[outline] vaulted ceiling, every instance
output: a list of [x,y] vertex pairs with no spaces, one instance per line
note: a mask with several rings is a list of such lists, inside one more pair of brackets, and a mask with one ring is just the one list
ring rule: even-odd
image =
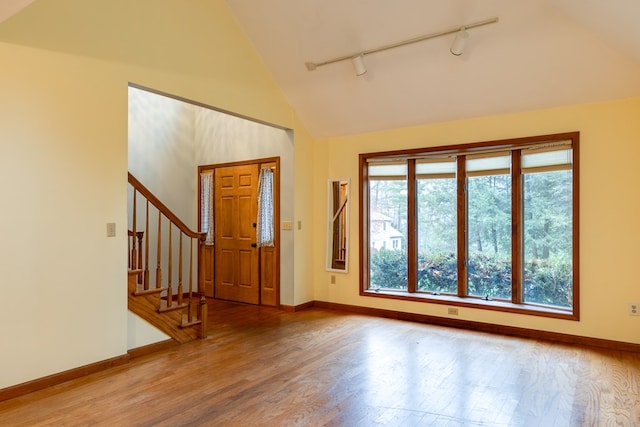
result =
[[[307,128],[317,137],[327,137],[421,124],[634,96],[640,95],[640,3],[636,0],[446,0],[326,0],[318,1],[282,0],[225,0]],[[357,78],[349,60],[307,71],[305,61],[318,62],[371,49],[494,17],[500,18],[498,23],[467,30],[470,36],[463,54],[457,57],[448,52],[455,35],[432,39],[404,47],[365,56],[367,73]]]
[[[224,0],[304,124],[315,137],[322,138],[430,123],[628,97],[640,95],[640,0],[446,0]],[[494,17],[499,18],[497,23],[467,30],[470,36],[462,55],[454,56],[448,51],[455,35],[449,35],[365,56],[367,73],[357,78],[350,61],[339,62],[309,71],[304,62],[319,62],[372,49]],[[34,0],[1,0],[0,5],[0,22],[29,5]]]

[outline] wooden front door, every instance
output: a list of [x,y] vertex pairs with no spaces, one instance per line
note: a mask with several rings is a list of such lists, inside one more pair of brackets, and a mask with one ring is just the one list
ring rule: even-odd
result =
[[215,297],[222,299],[254,304],[260,304],[259,263],[258,250],[255,246],[256,241],[257,195],[259,168],[259,164],[249,164],[244,165],[215,168],[215,177],[214,202],[216,207],[215,212],[215,257],[216,273],[214,279]]

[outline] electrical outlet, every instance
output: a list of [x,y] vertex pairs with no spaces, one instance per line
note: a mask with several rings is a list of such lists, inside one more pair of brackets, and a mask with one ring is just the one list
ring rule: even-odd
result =
[[459,308],[449,307],[448,308],[448,314],[451,315],[457,315],[459,314],[458,309]]
[[628,305],[628,311],[629,315],[634,316],[640,316],[640,303],[636,302],[630,302]]
[[292,221],[282,221],[281,226],[283,231],[284,230],[293,230],[293,225]]

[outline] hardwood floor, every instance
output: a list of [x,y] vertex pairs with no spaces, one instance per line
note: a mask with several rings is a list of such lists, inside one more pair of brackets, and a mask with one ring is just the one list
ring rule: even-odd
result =
[[541,342],[320,309],[289,313],[267,308],[216,302],[210,305],[210,331],[208,339],[182,345],[136,359],[131,363],[1,403],[0,425],[7,426],[347,426],[640,426],[640,355]]

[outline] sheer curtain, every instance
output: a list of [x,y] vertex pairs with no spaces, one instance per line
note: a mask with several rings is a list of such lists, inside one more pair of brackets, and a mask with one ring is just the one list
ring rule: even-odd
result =
[[262,168],[260,171],[258,186],[258,207],[257,230],[257,247],[271,247],[275,246],[274,237],[274,174],[272,168]]
[[201,217],[202,231],[207,233],[205,241],[205,244],[210,245],[214,245],[214,231],[213,208],[212,188],[213,182],[213,172],[205,172],[200,174],[201,186]]

